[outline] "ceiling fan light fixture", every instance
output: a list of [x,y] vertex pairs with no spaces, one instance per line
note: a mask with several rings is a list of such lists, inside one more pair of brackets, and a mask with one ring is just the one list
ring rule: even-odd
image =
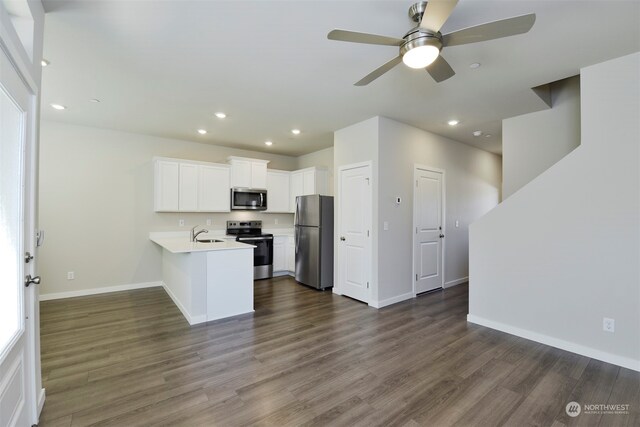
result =
[[436,60],[439,55],[439,50],[436,46],[430,45],[422,45],[414,48],[406,52],[402,58],[404,64],[411,68],[417,69],[424,68],[428,66]]

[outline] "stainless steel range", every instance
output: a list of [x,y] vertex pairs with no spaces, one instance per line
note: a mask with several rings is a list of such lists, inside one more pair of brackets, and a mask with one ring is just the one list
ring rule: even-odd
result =
[[254,250],[254,280],[264,279],[273,277],[273,234],[262,234],[262,221],[227,221],[226,231],[228,235],[236,236],[236,241],[249,244],[256,246]]

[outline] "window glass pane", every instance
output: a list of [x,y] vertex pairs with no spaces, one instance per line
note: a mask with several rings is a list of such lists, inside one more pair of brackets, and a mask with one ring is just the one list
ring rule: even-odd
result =
[[20,110],[0,86],[0,266],[0,354],[2,354],[13,337],[22,327],[22,285],[23,262],[20,256],[22,252],[22,192],[23,116]]

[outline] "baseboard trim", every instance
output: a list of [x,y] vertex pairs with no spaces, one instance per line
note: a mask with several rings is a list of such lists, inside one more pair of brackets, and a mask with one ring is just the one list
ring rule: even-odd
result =
[[96,288],[86,289],[76,291],[62,292],[58,293],[40,294],[39,299],[40,301],[44,301],[61,299],[85,296],[96,295],[106,293],[116,292],[139,289],[163,286],[162,282],[159,281],[155,282],[146,282],[120,285]]
[[384,300],[374,301],[369,302],[369,306],[376,308],[381,308],[410,299],[414,298],[416,296],[411,292],[392,297]]
[[468,313],[467,318],[468,322],[494,329],[540,343],[605,362],[630,369],[636,371],[640,371],[640,361],[625,357],[616,355],[599,350],[546,335],[534,332],[469,314]]
[[450,281],[444,283],[444,288],[448,288],[461,284],[465,283],[469,281],[469,277],[467,276],[465,277]]
[[45,401],[46,394],[45,393],[45,388],[41,388],[41,389],[38,396],[37,406],[37,410],[38,418],[39,418],[43,408]]
[[275,277],[289,276],[291,274],[287,271],[277,271],[279,272],[274,272],[272,276],[272,277],[276,278]]
[[193,325],[207,322],[207,318],[206,314],[198,316],[192,316],[179,300],[173,293],[171,290],[164,282],[160,282],[161,285],[177,307],[181,312],[189,324]]

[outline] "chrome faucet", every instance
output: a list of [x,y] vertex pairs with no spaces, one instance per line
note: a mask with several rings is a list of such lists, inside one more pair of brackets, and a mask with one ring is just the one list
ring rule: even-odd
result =
[[198,232],[195,232],[196,228],[200,226],[198,224],[191,229],[191,240],[192,242],[196,242],[196,237],[203,233],[207,233],[210,231],[206,229],[199,230]]

